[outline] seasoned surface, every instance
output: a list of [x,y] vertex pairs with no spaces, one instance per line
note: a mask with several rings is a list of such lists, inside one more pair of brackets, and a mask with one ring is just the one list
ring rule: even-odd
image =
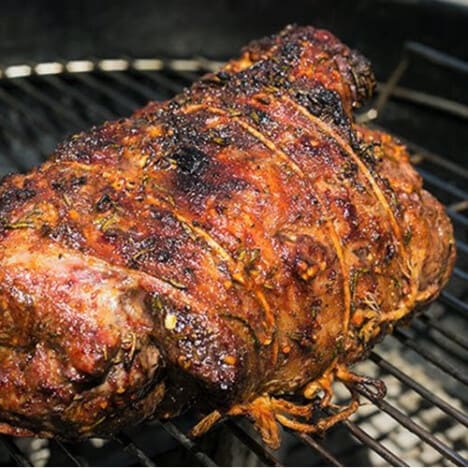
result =
[[299,392],[312,399],[321,391],[323,407],[329,403],[329,384],[335,377],[349,388],[359,380],[345,367],[363,356],[380,336],[391,331],[395,323],[434,298],[448,279],[455,256],[452,228],[440,204],[422,188],[421,179],[412,168],[405,148],[389,135],[354,125],[351,111],[371,95],[374,84],[369,62],[325,31],[307,27],[288,27],[278,35],[253,43],[218,73],[209,75],[170,101],[149,104],[131,117],[70,137],[44,165],[28,174],[7,176],[0,189],[0,431],[20,435],[54,435],[69,438],[106,434],[150,416],[169,417],[194,404],[206,412],[216,409],[199,433],[222,414],[247,414],[255,421],[267,443],[278,445],[274,420],[304,431],[315,427],[306,423],[311,410],[271,397]]

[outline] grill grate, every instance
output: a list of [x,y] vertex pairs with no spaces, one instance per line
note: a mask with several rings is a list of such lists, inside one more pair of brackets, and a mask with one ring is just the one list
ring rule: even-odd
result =
[[[78,444],[66,444],[59,441],[15,440],[6,436],[0,436],[4,451],[0,452],[0,461],[26,466],[49,463],[76,466],[105,463],[150,466],[167,462],[174,453],[183,450],[186,464],[213,466],[227,463],[209,440],[223,440],[221,452],[226,451],[227,440],[231,440],[236,451],[254,458],[256,464],[279,466],[301,463],[297,456],[303,455],[302,464],[341,466],[356,463],[357,456],[365,456],[366,464],[411,465],[437,464],[466,466],[468,453],[466,437],[468,418],[466,409],[468,344],[463,333],[468,321],[468,306],[465,300],[468,293],[468,194],[467,190],[468,170],[406,141],[413,159],[429,190],[445,203],[454,225],[457,239],[458,257],[452,280],[437,302],[412,322],[410,328],[399,328],[371,353],[369,361],[358,364],[357,368],[381,378],[388,383],[389,395],[381,401],[364,388],[360,393],[369,404],[361,408],[356,415],[330,431],[322,438],[291,432],[285,432],[283,447],[275,453],[263,446],[247,421],[226,419],[200,441],[191,441],[185,432],[195,420],[193,414],[168,422],[150,422],[130,432],[119,434],[110,441],[94,440]],[[220,64],[208,60],[108,59],[59,62],[14,66],[0,71],[0,173],[25,170],[40,163],[64,136],[103,121],[126,115],[150,100],[167,99],[208,70],[216,69]],[[405,49],[402,60],[386,84],[380,85],[376,104],[358,117],[361,122],[372,121],[382,114],[388,101],[395,98],[464,119],[468,118],[468,106],[397,85],[414,57],[418,56],[439,67],[448,67],[466,74],[468,64],[418,44],[410,43]],[[163,450],[154,448],[156,439]]]

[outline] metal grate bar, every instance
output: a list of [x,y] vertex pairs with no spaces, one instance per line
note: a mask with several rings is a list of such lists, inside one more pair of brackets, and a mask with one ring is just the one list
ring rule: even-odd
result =
[[[395,466],[407,466],[404,461],[386,447],[380,442],[376,439],[371,436],[354,422],[350,420],[345,420],[340,423],[352,434],[354,438],[361,442],[364,447],[370,448],[384,459]],[[329,414],[332,412],[328,411],[326,412]]]
[[432,174],[418,166],[418,171],[423,178],[425,182],[426,182],[435,187],[463,200],[468,200],[468,192],[455,186],[451,184],[448,184],[441,179],[437,176]]
[[456,239],[455,244],[458,251],[463,253],[464,254],[468,254],[468,244],[458,239]]
[[[418,155],[422,157],[423,161],[428,161],[445,169],[451,172],[454,176],[463,178],[468,180],[468,169],[448,159],[442,157],[425,149],[418,145],[398,135],[398,139],[414,154]],[[372,127],[384,129],[373,124]]]
[[[399,86],[395,86],[390,93],[391,97],[407,101],[433,109],[450,113],[464,119],[468,119],[468,106],[451,100],[408,88]],[[379,84],[376,91],[383,94],[385,90],[385,85]],[[385,94],[386,99],[388,99],[387,95]]]
[[366,388],[360,388],[358,391],[378,407],[400,423],[406,428],[412,432],[458,466],[467,466],[468,461],[454,450],[449,447],[439,439],[416,423],[412,419],[390,404],[385,400],[380,400],[372,395]]
[[437,349],[437,353],[445,355],[446,359],[450,359],[454,362],[463,366],[462,375],[465,375],[468,380],[468,374],[466,365],[467,361],[468,355],[465,351],[455,347],[445,339],[439,335],[435,334],[428,334],[423,331],[425,330],[417,330],[418,338],[426,339],[430,341],[428,345]]
[[[13,139],[18,142],[27,141],[28,139],[25,133],[19,130],[17,126],[12,125],[10,121],[0,115],[0,125],[2,128],[2,130],[7,138],[7,142],[11,145]],[[21,171],[25,171],[29,168],[29,164],[26,163],[22,160],[18,161],[18,159],[14,157],[14,153],[12,151],[8,151],[4,153],[4,157],[16,168]],[[45,153],[39,152],[41,158]]]
[[433,48],[417,42],[407,41],[404,46],[406,50],[420,57],[424,58],[431,63],[458,71],[462,73],[468,73],[468,62],[461,60],[443,52],[437,50]]
[[445,303],[450,306],[462,316],[467,317],[468,315],[468,305],[460,299],[456,297],[452,294],[447,291],[442,291],[439,297],[441,302]]
[[297,433],[293,433],[297,438],[301,440],[310,447],[316,452],[325,460],[331,464],[331,465],[340,467],[344,466],[340,461],[320,444],[312,437],[310,435],[302,433]]
[[432,404],[438,407],[447,414],[448,414],[461,423],[466,426],[468,426],[468,416],[439,397],[425,387],[421,385],[405,373],[393,365],[375,352],[371,352],[370,357],[371,360],[388,373],[392,375],[412,389]]
[[87,123],[83,120],[75,113],[71,111],[59,101],[53,98],[48,94],[46,94],[35,87],[29,82],[24,80],[25,79],[21,78],[9,81],[14,84],[28,95],[29,95],[69,122],[73,125],[79,127],[84,127]]
[[70,451],[60,440],[56,439],[55,438],[54,442],[62,451],[66,456],[72,463],[73,465],[81,467],[84,466],[77,457],[74,456]]
[[96,78],[94,76],[87,74],[79,73],[74,75],[74,78],[82,82],[91,88],[97,90],[103,95],[109,98],[115,102],[121,105],[131,112],[137,109],[139,105],[136,101],[110,87],[109,87],[102,83]]
[[439,350],[445,351],[449,357],[458,360],[462,363],[465,362],[468,357],[468,354],[462,349],[451,346],[454,343],[447,343],[447,340],[440,336],[440,334],[434,333],[428,333],[428,329],[427,326],[419,321],[413,321],[411,329],[416,333],[417,337],[430,341],[429,345],[433,344],[439,348]]
[[[32,142],[34,146],[39,145],[40,141],[37,137],[37,132],[32,129],[28,128],[26,129],[24,125],[14,125],[11,120],[1,115],[0,116],[0,125],[11,145],[12,136],[16,143],[21,143],[25,141],[31,142],[31,134],[32,136]],[[24,164],[22,160],[18,161],[18,159],[15,155],[11,155],[12,160],[19,169],[24,166],[24,168],[29,167]],[[26,130],[33,130],[28,133],[27,135]]]
[[394,336],[401,342],[422,356],[427,360],[443,371],[457,380],[468,385],[468,375],[463,371],[456,368],[451,364],[447,362],[442,358],[434,354],[418,343],[415,342],[414,339],[408,331],[399,327],[394,330]]
[[374,108],[367,112],[360,120],[364,121],[376,118],[382,111],[391,96],[403,98],[415,103],[424,105],[436,110],[440,110],[464,118],[468,118],[468,107],[462,104],[440,97],[426,94],[419,91],[396,87],[409,67],[411,62],[411,54],[421,57],[434,64],[455,70],[464,74],[468,68],[468,62],[466,62],[439,51],[415,42],[406,42],[404,45],[404,51],[400,61],[395,68],[387,82],[379,86],[379,94]]
[[[199,80],[204,73],[203,71],[202,74],[197,74],[196,72],[190,71],[177,70],[177,71],[173,70],[172,73],[186,82],[187,86],[189,86],[197,80]],[[212,71],[211,69],[210,72]]]
[[259,443],[247,432],[241,427],[237,421],[229,419],[224,422],[224,426],[228,427],[241,442],[254,452],[265,465],[270,466],[282,467],[283,465],[273,453],[267,448],[263,445]]
[[[10,131],[7,135],[8,141],[13,142],[13,141],[17,144],[23,144],[24,140],[31,144],[31,135],[32,137],[32,143],[35,145],[40,145],[41,141],[40,137],[42,131],[49,135],[59,136],[60,132],[56,128],[52,128],[48,123],[48,129],[41,128],[41,124],[37,125],[33,118],[31,120],[31,114],[26,107],[21,106],[20,108],[14,108],[10,110],[9,117],[10,118],[2,117],[2,124]],[[24,117],[18,126],[13,125],[12,116],[13,113],[19,116]],[[13,153],[10,157],[15,160],[15,164],[19,167],[23,162],[18,160]],[[2,91],[0,88],[0,100],[8,95],[2,97]],[[20,138],[12,138],[13,135]],[[43,155],[42,149],[39,148],[42,153]]]
[[463,225],[464,227],[468,227],[468,218],[462,215],[457,212],[450,209],[451,208],[446,208],[446,212],[452,220],[458,223]]
[[203,466],[207,466],[214,467],[218,466],[208,455],[201,451],[197,449],[196,444],[181,431],[173,422],[169,421],[162,422],[158,420],[158,424],[169,434],[181,445],[192,454],[199,463]]
[[445,328],[441,325],[440,325],[438,321],[427,316],[423,314],[417,319],[415,319],[415,323],[423,322],[423,324],[430,328],[435,330],[461,347],[468,350],[468,343],[466,339]]
[[113,439],[120,444],[126,452],[133,456],[137,458],[141,465],[147,467],[153,467],[158,465],[149,457],[133,442],[129,436],[122,432],[121,432]]
[[144,77],[148,79],[157,85],[162,87],[169,92],[169,95],[177,94],[181,92],[185,87],[176,83],[172,80],[161,74],[153,74],[143,70],[135,70],[135,73],[140,76]]
[[457,267],[455,267],[453,272],[454,276],[456,276],[463,280],[468,282],[468,273],[462,270]]
[[147,100],[153,100],[159,97],[155,90],[137,81],[130,76],[119,72],[110,73],[105,76],[109,76],[116,81],[123,85],[127,88],[138,93],[142,97]]
[[29,467],[33,466],[29,460],[16,445],[8,436],[0,435],[0,441],[4,446],[14,461],[20,466],[25,466]]
[[48,119],[42,119],[38,117],[35,113],[31,113],[30,108],[17,98],[12,96],[4,90],[5,89],[0,88],[0,100],[7,104],[11,108],[19,112],[23,115],[36,126],[44,131],[49,133],[56,134],[57,132],[56,128],[52,125]]
[[385,460],[394,466],[409,466],[399,457],[392,452],[381,443],[372,437],[360,427],[354,423],[348,420],[342,422],[343,424],[351,433],[356,438],[365,445],[369,447],[381,456]]
[[46,75],[42,77],[46,82],[60,91],[67,94],[71,96],[83,105],[87,107],[94,112],[95,112],[98,118],[102,118],[108,120],[113,118],[117,115],[109,110],[109,109],[103,106],[98,102],[90,98],[85,94],[77,87],[72,86],[66,82],[62,79],[60,79],[55,75]]
[[462,201],[455,202],[448,205],[448,208],[454,211],[461,212],[459,211],[464,211],[468,209],[468,200],[460,200]]
[[376,100],[374,112],[376,117],[380,114],[385,106],[391,95],[393,90],[401,79],[403,75],[407,69],[409,65],[409,60],[407,56],[403,56],[401,60],[395,68],[393,72],[388,80],[382,87]]

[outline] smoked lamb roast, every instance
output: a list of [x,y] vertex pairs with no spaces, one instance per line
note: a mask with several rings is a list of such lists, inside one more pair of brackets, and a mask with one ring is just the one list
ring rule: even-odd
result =
[[[252,419],[269,445],[279,446],[278,423],[306,432],[322,431],[357,410],[356,386],[371,382],[348,371],[349,365],[366,356],[372,345],[402,319],[434,299],[450,277],[455,255],[452,227],[441,205],[422,186],[421,179],[411,166],[406,148],[388,134],[356,125],[351,112],[371,96],[375,83],[369,62],[326,31],[292,25],[277,35],[253,42],[234,60],[167,102],[152,102],[132,116],[73,136],[60,145],[48,161],[26,175],[9,175],[0,185],[0,432],[22,436],[34,435],[70,439],[109,434],[147,418],[170,418],[193,406],[207,415],[192,431],[201,434],[223,415],[245,415]],[[323,420],[312,422],[314,407],[331,408],[333,380],[341,382],[350,390],[350,404],[334,410]]]

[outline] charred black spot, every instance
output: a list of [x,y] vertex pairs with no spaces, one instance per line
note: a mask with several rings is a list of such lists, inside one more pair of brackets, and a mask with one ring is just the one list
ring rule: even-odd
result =
[[95,206],[97,212],[104,212],[110,209],[113,204],[113,202],[109,194],[105,193],[104,193],[97,202]]
[[52,189],[60,193],[64,193],[74,191],[87,183],[87,176],[79,176],[73,175],[68,178],[65,176],[52,180],[50,186],[51,184]]
[[37,191],[30,189],[10,188],[1,194],[0,199],[0,210],[6,205],[16,202],[25,201],[35,196]]
[[231,76],[228,72],[224,71],[220,71],[219,73],[213,74],[208,75],[205,77],[201,79],[201,82],[209,84],[213,84],[218,86],[222,86],[223,85],[229,80]]
[[18,189],[16,192],[16,197],[18,200],[19,201],[24,201],[29,199],[35,196],[36,195],[36,191],[35,190],[24,188],[26,189]]
[[216,195],[221,199],[229,199],[233,192],[242,190],[247,184],[244,180],[233,177],[226,166],[213,159],[205,153],[193,147],[184,147],[184,151],[178,151],[171,156],[171,158],[177,166],[174,181],[175,194],[182,194],[194,210],[202,209],[207,198],[212,195]]
[[59,192],[65,192],[67,187],[67,183],[65,179],[59,179],[51,181],[51,185],[52,189]]
[[223,150],[219,147],[233,145],[240,149],[243,145],[238,145],[239,135],[244,135],[233,123],[207,129],[207,119],[212,118],[212,111],[198,111],[190,114],[168,113],[164,118],[164,123],[174,130],[170,139],[166,139],[162,151],[166,155],[154,166],[159,170],[167,170],[172,186],[171,193],[177,203],[187,203],[193,212],[199,212],[204,209],[207,198],[213,196],[217,197],[218,201],[230,199],[233,192],[239,191],[247,186],[247,182],[234,176],[235,172],[226,164],[217,159],[217,154]]
[[304,106],[314,115],[324,120],[329,121],[339,127],[347,128],[349,124],[348,118],[344,109],[341,97],[336,91],[328,89],[321,85],[317,85],[316,87],[310,90],[298,90],[296,96],[299,102]]
[[341,177],[345,179],[354,179],[357,175],[358,171],[358,167],[356,163],[350,160],[347,160],[343,165],[340,174]]
[[41,225],[41,226],[39,230],[39,235],[42,237],[47,237],[51,235],[53,229],[50,225],[46,224]]
[[280,50],[281,55],[285,56],[289,61],[294,60],[292,59],[297,59],[300,57],[303,46],[297,41],[286,41],[283,45]]
[[394,244],[392,243],[391,243],[386,246],[385,251],[384,262],[388,264],[395,257],[396,253],[396,248]]
[[375,154],[374,147],[379,144],[368,144],[361,142],[354,148],[358,153],[358,154],[363,161],[366,165],[371,171],[375,170],[379,162],[379,157]]
[[230,77],[231,76],[227,71],[221,70],[223,71],[218,72],[216,76],[221,80],[223,81],[227,81]]
[[81,186],[86,185],[87,181],[87,177],[83,175],[81,176],[73,176],[71,179],[70,183],[71,187],[77,187]]
[[20,188],[12,187],[14,188],[9,188],[0,194],[0,213],[6,214],[10,212],[19,205],[28,200],[32,198],[36,195],[36,191],[32,189],[26,188]]
[[210,159],[208,155],[194,147],[184,147],[180,150],[169,157],[176,162],[178,172],[184,175],[188,175],[198,177],[204,174],[210,164]]
[[158,262],[165,263],[169,261],[171,257],[171,253],[167,250],[161,250],[156,253],[156,258]]

